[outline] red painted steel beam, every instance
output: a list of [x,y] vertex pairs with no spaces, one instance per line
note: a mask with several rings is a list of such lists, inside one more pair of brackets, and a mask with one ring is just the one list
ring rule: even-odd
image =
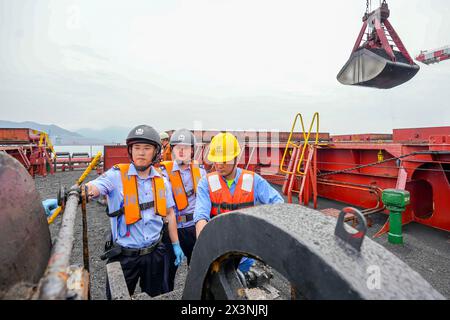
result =
[[387,30],[389,33],[396,46],[409,62],[410,64],[414,64],[414,62],[403,43],[401,39],[387,18],[384,22],[385,27],[386,25]]
[[349,134],[347,135],[332,135],[330,139],[331,142],[364,142],[381,141],[385,142],[388,141],[392,141],[394,135],[390,134],[352,134],[354,135]]
[[354,53],[360,46],[368,24],[367,21],[364,21],[363,25],[358,36],[354,46],[352,50],[352,53]]
[[446,126],[442,127],[417,128],[393,129],[393,141],[399,143],[416,142],[429,143],[431,137],[435,136],[450,136],[450,126]]
[[[237,137],[239,141],[244,142],[257,142],[280,143],[287,142],[290,134],[290,132],[286,132],[266,131],[268,132],[260,131],[226,131],[231,133]],[[209,143],[213,137],[219,133],[225,131],[213,130],[204,130],[200,131],[193,131],[198,143]],[[322,132],[318,134],[320,141],[328,141],[330,136],[329,133]],[[293,134],[293,140],[300,141],[304,140],[303,133],[298,133]],[[310,139],[313,140],[317,137],[315,133],[311,133]]]
[[36,140],[39,140],[39,136],[34,134],[32,134],[31,129],[25,128],[0,128],[0,144],[28,144]]

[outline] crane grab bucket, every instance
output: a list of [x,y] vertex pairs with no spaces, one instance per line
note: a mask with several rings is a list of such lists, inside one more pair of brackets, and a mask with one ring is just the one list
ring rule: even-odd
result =
[[[414,77],[420,69],[418,65],[414,62],[387,18],[389,17],[389,13],[388,5],[384,2],[380,8],[364,16],[363,21],[364,23],[349,59],[337,76],[338,81],[345,85],[354,85],[384,89],[389,89],[405,83]],[[368,39],[361,44],[365,33]],[[370,31],[366,34],[366,28]]]

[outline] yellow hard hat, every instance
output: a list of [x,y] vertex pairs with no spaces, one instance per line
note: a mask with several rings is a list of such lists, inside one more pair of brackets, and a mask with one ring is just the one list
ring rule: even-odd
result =
[[237,138],[233,134],[226,132],[228,133],[220,133],[213,137],[211,141],[210,146],[208,157],[209,161],[217,163],[222,163],[230,161],[237,157],[241,151]]

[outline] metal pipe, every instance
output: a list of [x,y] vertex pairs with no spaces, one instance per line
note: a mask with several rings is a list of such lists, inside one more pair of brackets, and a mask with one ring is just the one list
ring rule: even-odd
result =
[[[89,254],[88,237],[87,218],[86,203],[86,199],[87,199],[85,190],[84,185],[83,185],[81,189],[82,216],[82,224],[83,230],[82,228],[83,238],[83,260],[84,268],[89,274]],[[87,297],[90,301],[91,296],[90,291],[90,286],[88,283],[87,293]]]
[[[323,179],[319,179],[318,178],[317,183],[325,184],[339,187],[343,187],[348,188],[364,191],[369,191],[370,193],[374,192],[377,196],[377,204],[375,207],[366,209],[361,212],[365,215],[366,215],[374,213],[381,211],[385,209],[385,207],[381,200],[382,196],[382,190],[378,187],[360,184],[356,184],[352,183],[336,181],[332,180]],[[380,208],[380,204],[381,202],[382,206]]]
[[41,281],[39,292],[39,299],[46,300],[51,300],[66,299],[67,287],[66,287],[68,276],[67,269],[69,265],[74,239],[74,229],[79,200],[80,199],[79,186],[75,185],[70,190],[68,194],[68,198],[66,203],[61,226],[56,243],[52,251],[51,257],[48,264],[47,269]]

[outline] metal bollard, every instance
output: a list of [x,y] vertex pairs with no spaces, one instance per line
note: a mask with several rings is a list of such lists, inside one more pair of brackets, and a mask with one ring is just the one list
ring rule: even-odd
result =
[[390,211],[389,222],[389,226],[388,241],[393,244],[403,244],[402,225],[402,214],[405,210],[406,206],[410,204],[410,193],[405,190],[389,189],[385,189],[382,194],[382,200],[386,207]]

